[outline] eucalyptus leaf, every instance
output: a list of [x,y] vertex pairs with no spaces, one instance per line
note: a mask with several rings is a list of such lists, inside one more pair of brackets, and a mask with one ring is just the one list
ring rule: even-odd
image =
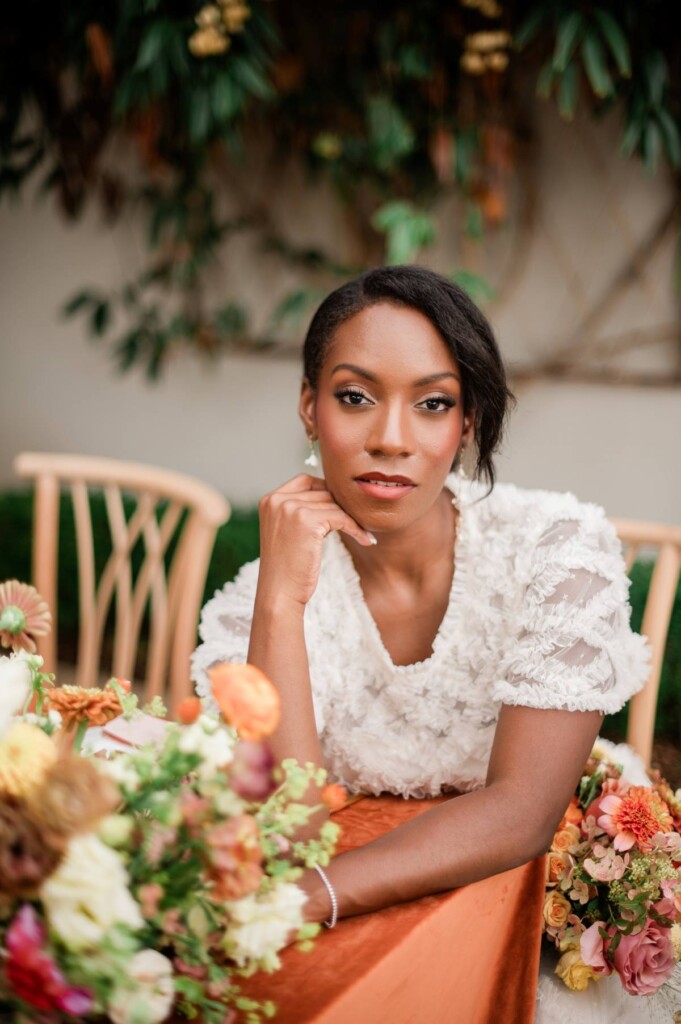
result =
[[629,44],[623,30],[618,22],[610,12],[597,6],[593,11],[593,15],[599,26],[602,34],[615,60],[618,70],[623,77],[631,77],[631,60]]
[[607,65],[604,47],[599,37],[593,32],[589,32],[584,38],[581,45],[581,51],[586,73],[594,93],[599,97],[608,97],[613,91],[613,83]]
[[561,73],[565,70],[578,42],[583,24],[583,17],[579,11],[572,11],[561,19],[556,36],[556,41],[553,59],[553,66],[556,71]]
[[673,168],[678,169],[681,165],[681,136],[677,122],[666,109],[661,109],[657,111],[657,118],[665,148],[670,163]]
[[575,114],[577,104],[579,87],[579,71],[575,62],[571,62],[565,69],[561,77],[557,95],[558,108],[561,115],[564,119],[569,121],[573,119]]

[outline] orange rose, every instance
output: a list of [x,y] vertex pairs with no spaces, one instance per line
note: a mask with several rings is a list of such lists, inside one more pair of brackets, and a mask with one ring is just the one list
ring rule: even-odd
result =
[[343,787],[338,784],[328,784],[321,790],[322,801],[329,809],[332,812],[336,811],[343,807],[347,798],[347,793]]
[[558,831],[564,828],[566,824],[572,824],[579,826],[585,815],[579,806],[577,797],[573,797],[567,809],[559,826]]
[[558,929],[564,926],[571,911],[571,906],[569,902],[562,894],[555,890],[553,890],[546,895],[543,911],[543,918],[546,926],[552,928]]
[[555,852],[553,851],[548,853],[546,863],[546,884],[552,886],[558,883],[569,868],[570,864],[569,859],[567,854],[563,852]]
[[578,844],[581,840],[581,835],[580,830],[576,825],[568,823],[555,834],[551,847],[551,851],[560,852],[566,852],[571,845]]
[[200,715],[202,708],[200,699],[194,695],[181,700],[177,705],[175,714],[178,721],[185,725],[189,725],[196,721]]
[[208,674],[211,680],[213,695],[224,718],[233,725],[243,739],[257,741],[273,733],[279,723],[280,715],[280,698],[276,689],[263,673],[253,665],[222,663],[209,670]]

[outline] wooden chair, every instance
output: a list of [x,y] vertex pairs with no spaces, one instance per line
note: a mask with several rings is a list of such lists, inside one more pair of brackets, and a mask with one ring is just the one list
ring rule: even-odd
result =
[[623,544],[627,570],[631,568],[641,548],[658,549],[640,631],[647,636],[652,648],[651,671],[645,687],[635,695],[630,702],[627,735],[627,742],[637,751],[648,768],[651,760],[656,711],[664,651],[681,568],[681,527],[623,519],[612,519],[613,524]]
[[[227,521],[231,512],[229,502],[213,488],[186,475],[158,468],[111,459],[74,455],[23,452],[16,457],[13,468],[20,477],[35,480],[33,544],[33,581],[55,616],[52,631],[37,644],[47,671],[56,671],[57,564],[60,490],[69,487],[75,515],[79,589],[79,631],[76,685],[97,686],[104,628],[115,592],[115,628],[111,674],[132,680],[144,611],[149,603],[149,643],[145,677],[144,700],[160,695],[171,705],[193,692],[189,672],[189,657],[196,644],[199,612],[209,561],[218,527]],[[100,577],[96,582],[93,533],[88,488],[103,490],[113,549]],[[166,580],[164,556],[185,511],[186,515]],[[140,541],[144,548],[144,560],[134,580],[130,554]],[[133,514],[127,522],[121,492],[129,492],[138,499]],[[167,502],[159,519],[156,513],[159,502]]]

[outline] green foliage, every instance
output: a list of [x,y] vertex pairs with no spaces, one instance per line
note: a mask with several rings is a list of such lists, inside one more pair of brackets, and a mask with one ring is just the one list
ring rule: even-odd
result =
[[[526,0],[491,16],[481,5],[398,0],[390,6],[364,0],[299,1],[251,0],[241,23],[226,29],[227,0],[130,0],[101,6],[85,0],[62,7],[28,0],[8,7],[0,31],[0,197],[18,194],[29,180],[57,198],[66,215],[77,217],[88,199],[97,198],[110,221],[126,209],[146,224],[147,262],[118,286],[75,288],[62,313],[82,318],[91,336],[107,344],[121,372],[139,365],[156,379],[177,347],[190,343],[198,354],[211,359],[231,346],[269,345],[298,334],[315,298],[370,265],[414,259],[434,244],[436,201],[456,191],[465,202],[459,231],[480,242],[507,219],[515,172],[513,147],[490,143],[500,132],[509,141],[526,133],[526,115],[514,103],[516,73],[538,67],[537,94],[555,98],[561,116],[570,122],[584,101],[596,117],[617,102],[624,113],[621,153],[642,158],[651,172],[664,160],[681,167],[678,97],[671,88],[669,69],[678,65],[679,46],[671,0],[641,4],[631,0]],[[273,168],[289,158],[334,186],[353,236],[353,267],[333,252],[293,244],[276,224],[263,190],[246,189],[236,214],[225,211],[226,175],[245,166],[254,146],[268,145]],[[304,280],[265,310],[263,333],[256,332],[226,275],[219,307],[210,309],[205,297],[205,277],[243,234],[261,251],[304,276]],[[509,55],[507,33],[513,36],[516,51]]]

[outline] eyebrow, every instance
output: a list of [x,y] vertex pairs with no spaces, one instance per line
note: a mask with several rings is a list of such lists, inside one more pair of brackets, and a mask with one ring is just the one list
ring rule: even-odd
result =
[[[460,377],[452,371],[443,371],[420,378],[413,382],[413,387],[418,387],[434,383],[447,378],[452,378],[460,383]],[[354,364],[346,363],[342,363],[335,366],[331,372],[332,375],[341,370],[348,370],[357,374],[372,382],[376,383],[377,379],[376,375]]]

